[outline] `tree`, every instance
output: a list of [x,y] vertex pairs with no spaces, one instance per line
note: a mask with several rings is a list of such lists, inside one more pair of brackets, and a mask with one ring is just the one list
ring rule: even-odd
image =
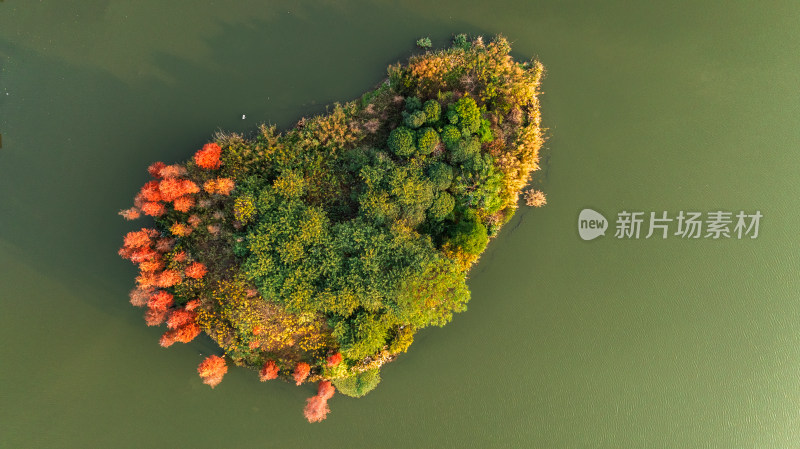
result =
[[396,155],[405,157],[410,156],[416,151],[414,143],[414,133],[408,128],[401,126],[391,131],[387,143],[390,150]]
[[426,123],[433,124],[439,121],[441,113],[441,106],[436,100],[432,99],[425,102],[422,109],[425,114],[426,118]]
[[268,380],[274,379],[278,377],[279,370],[276,364],[273,360],[268,360],[259,372],[259,377],[262,382]]
[[221,147],[215,143],[208,143],[203,146],[203,148],[195,153],[194,158],[195,163],[200,167],[207,170],[218,169],[221,165],[220,159],[221,151]]
[[309,375],[310,373],[310,365],[305,362],[299,362],[295,367],[293,374],[293,378],[298,386],[302,384]]
[[417,132],[417,145],[418,153],[422,155],[429,155],[440,141],[439,135],[432,127],[422,127]]
[[342,362],[343,358],[341,353],[339,352],[327,357],[326,364],[328,367],[332,367],[337,365]]
[[427,171],[427,175],[435,189],[440,190],[448,189],[452,183],[453,175],[453,168],[449,165],[443,162],[435,162],[428,167]]
[[455,201],[452,195],[444,191],[437,194],[431,206],[428,210],[428,214],[431,220],[435,222],[439,222],[445,219],[452,211],[455,205]]
[[404,124],[408,127],[412,129],[416,129],[420,127],[426,123],[427,118],[425,112],[418,110],[411,113],[403,113],[404,120]]
[[227,372],[228,369],[224,358],[214,355],[213,355],[206,358],[198,367],[198,373],[203,380],[203,382],[213,388],[221,382],[223,377]]
[[205,265],[199,262],[194,262],[188,266],[184,271],[186,276],[195,279],[201,279],[207,274],[208,270]]
[[357,398],[362,397],[374,389],[380,382],[380,369],[371,369],[349,377],[334,380],[333,383],[335,385],[339,392],[345,395]]
[[442,130],[441,138],[445,145],[449,150],[452,150],[462,137],[461,133],[456,126],[452,125],[446,125]]

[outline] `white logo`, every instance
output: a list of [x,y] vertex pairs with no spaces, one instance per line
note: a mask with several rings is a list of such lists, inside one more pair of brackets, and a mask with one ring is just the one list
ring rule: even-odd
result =
[[584,240],[592,240],[602,235],[605,235],[605,232],[608,227],[608,222],[603,215],[591,209],[585,209],[580,212],[578,220],[578,229],[580,237]]

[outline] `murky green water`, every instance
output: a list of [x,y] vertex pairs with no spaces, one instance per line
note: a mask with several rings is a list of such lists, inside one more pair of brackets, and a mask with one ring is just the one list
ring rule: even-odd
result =
[[[56,1],[32,2],[9,0],[0,3],[0,299],[0,447],[178,447],[489,448],[790,448],[800,446],[800,296],[798,225],[800,117],[800,4],[794,1],[752,2],[471,2],[260,2]],[[409,354],[385,368],[379,389],[360,400],[335,396],[329,420],[317,425],[306,424],[300,409],[314,388],[260,383],[252,372],[234,368],[214,391],[201,384],[194,367],[214,346],[207,340],[163,350],[156,344],[161,330],[144,327],[139,310],[126,304],[135,269],[115,255],[123,233],[132,227],[114,214],[129,205],[152,160],[183,160],[217,129],[246,132],[264,120],[284,127],[332,102],[352,99],[382,79],[386,65],[408,56],[415,39],[429,34],[439,46],[454,32],[508,35],[519,58],[539,57],[549,69],[542,106],[549,133],[546,170],[534,182],[550,194],[545,209],[523,209],[493,243],[471,275],[472,303],[449,327],[422,332]],[[588,243],[578,239],[577,213],[588,206],[612,216],[619,211],[760,210],[764,217],[756,240],[616,240],[610,235]]]

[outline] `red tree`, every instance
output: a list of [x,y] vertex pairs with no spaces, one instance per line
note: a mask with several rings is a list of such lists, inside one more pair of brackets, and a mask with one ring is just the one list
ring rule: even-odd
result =
[[174,270],[164,270],[158,277],[158,286],[164,288],[170,287],[180,283],[182,279],[181,278],[180,273]]
[[175,210],[182,212],[188,212],[195,204],[195,200],[190,196],[185,195],[175,199],[173,205]]
[[129,220],[133,220],[138,219],[141,215],[141,211],[137,208],[135,207],[127,209],[123,210],[122,209],[119,213],[124,219]]
[[157,217],[163,215],[166,211],[164,204],[159,202],[144,202],[141,207],[142,212],[146,215]]
[[223,358],[215,355],[212,355],[205,359],[198,367],[198,372],[204,383],[212,387],[213,388],[220,383],[228,368]]
[[145,321],[148,326],[157,326],[163,323],[167,315],[167,310],[149,308],[145,313]]
[[166,168],[166,164],[162,162],[156,162],[154,163],[148,167],[148,171],[150,175],[154,178],[156,178],[161,177],[161,171],[165,166]]
[[300,386],[310,374],[310,364],[303,362],[299,362],[296,366],[293,373],[293,377],[296,382],[296,385]]
[[335,390],[330,381],[324,381],[319,384],[317,395],[307,399],[307,403],[303,413],[309,422],[319,422],[325,419],[330,411],[327,402],[334,394]]
[[200,334],[201,330],[200,326],[196,323],[192,322],[193,323],[188,323],[180,327],[175,330],[175,340],[184,343],[188,343]]
[[150,309],[157,310],[166,311],[173,303],[173,295],[165,291],[161,290],[153,294],[150,298],[148,302],[148,306]]
[[194,158],[195,163],[200,167],[206,169],[215,169],[219,168],[221,164],[220,160],[221,148],[217,143],[208,143],[203,146],[203,148],[195,153]]
[[337,365],[341,362],[343,358],[341,353],[338,352],[326,358],[326,363],[328,367],[333,367]]
[[195,312],[182,309],[178,309],[171,312],[167,321],[167,327],[170,329],[176,329],[185,325],[195,322],[196,316],[197,315]]
[[278,373],[279,369],[273,360],[268,360],[265,364],[259,373],[259,377],[262,382],[268,380],[274,379],[278,377]]
[[199,262],[194,262],[185,269],[185,274],[189,277],[195,279],[201,279],[206,275],[208,271],[205,265]]

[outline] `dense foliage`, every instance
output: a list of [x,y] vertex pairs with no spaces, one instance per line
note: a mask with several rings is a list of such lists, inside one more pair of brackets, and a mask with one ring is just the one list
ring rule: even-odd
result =
[[[325,418],[334,384],[343,394],[360,397],[378,385],[380,367],[408,349],[417,330],[449,323],[454,313],[464,311],[470,296],[465,280],[468,271],[501,225],[509,220],[517,207],[519,193],[538,166],[538,151],[543,142],[537,95],[543,73],[541,63],[515,63],[507,41],[499,37],[490,43],[458,36],[450,49],[413,56],[407,64],[390,66],[388,80],[359,100],[334,107],[328,114],[303,120],[284,134],[264,125],[253,138],[221,134],[182,165],[153,164],[148,170],[154,179],[145,185],[124,217],[154,216],[156,227],[128,233],[119,254],[139,265],[140,273],[130,302],[146,308],[147,325],[168,324],[161,345],[190,341],[202,331],[215,340],[232,363],[257,369],[261,380],[281,378],[297,382],[322,381],[319,394],[309,401],[305,414],[312,422]],[[198,369],[206,384],[217,385],[227,369],[224,358],[213,356]]]

